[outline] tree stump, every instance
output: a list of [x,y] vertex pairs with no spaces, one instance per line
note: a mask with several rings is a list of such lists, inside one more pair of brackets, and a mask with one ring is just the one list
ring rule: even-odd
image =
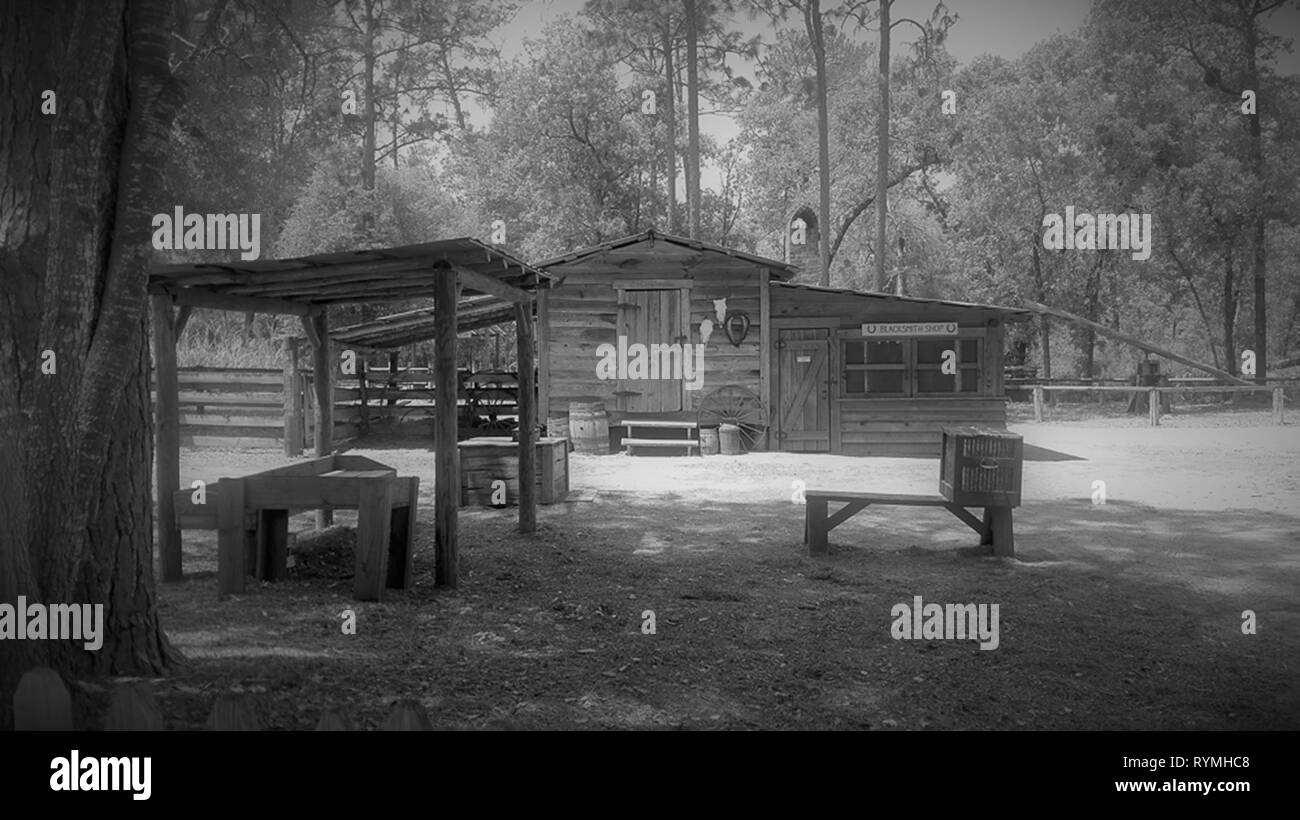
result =
[[18,731],[72,731],[72,713],[70,696],[58,673],[47,667],[37,667],[24,673],[15,691],[14,698],[14,728]]
[[163,731],[165,727],[162,713],[154,697],[147,687],[140,685],[127,685],[118,688],[114,693],[105,722],[105,731]]
[[255,711],[244,695],[223,695],[216,701],[208,722],[208,729],[215,731],[260,731],[262,727]]
[[424,708],[419,702],[412,699],[407,699],[396,702],[382,728],[385,731],[431,731],[433,727]]
[[346,716],[338,710],[334,709],[329,709],[323,713],[316,727],[316,731],[353,731],[353,726]]

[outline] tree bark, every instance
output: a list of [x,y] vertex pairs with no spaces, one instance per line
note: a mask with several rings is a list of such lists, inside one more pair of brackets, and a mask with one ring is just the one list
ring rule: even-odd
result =
[[876,291],[883,292],[886,282],[886,263],[887,248],[886,244],[889,149],[890,89],[889,77],[890,61],[890,6],[894,0],[880,0],[880,31],[879,76],[880,111],[878,125],[877,176],[876,206],[877,210]]
[[684,0],[686,19],[687,43],[688,145],[686,168],[687,193],[689,214],[689,238],[699,239],[701,234],[700,147],[698,95],[699,91],[698,64],[698,20],[695,0]]
[[1239,374],[1239,364],[1235,344],[1235,324],[1239,305],[1234,256],[1235,250],[1233,242],[1229,244],[1224,256],[1224,270],[1222,282],[1222,310],[1225,365],[1225,370],[1234,375]]
[[[154,200],[180,95],[168,66],[168,3],[163,0],[112,0],[76,4],[58,1],[39,4],[9,4],[0,14],[4,61],[0,122],[12,134],[0,183],[0,289],[0,350],[5,360],[0,449],[7,455],[0,485],[0,508],[6,512],[0,544],[0,594],[27,593],[31,602],[105,605],[103,645],[96,653],[84,650],[84,638],[0,648],[0,703],[8,704],[11,682],[37,657],[66,675],[93,673],[159,673],[174,656],[158,624],[153,577],[146,287],[151,250],[151,214],[164,209]],[[35,102],[45,88],[57,90],[57,112],[43,116]],[[35,353],[53,351],[55,370],[43,373]]]
[[826,56],[820,5],[820,0],[809,0],[805,10],[805,22],[814,54],[818,116],[819,160],[819,242],[820,286],[830,286],[829,268],[831,260],[830,243],[831,207],[830,188],[831,184],[829,138],[829,122]]
[[677,129],[675,100],[676,94],[676,79],[674,53],[672,17],[666,10],[664,15],[663,46],[665,58],[666,104],[665,114],[667,134],[665,147],[667,160],[666,179],[666,188],[668,212],[668,233],[680,234],[680,219],[676,196],[677,167],[676,162],[676,145]]

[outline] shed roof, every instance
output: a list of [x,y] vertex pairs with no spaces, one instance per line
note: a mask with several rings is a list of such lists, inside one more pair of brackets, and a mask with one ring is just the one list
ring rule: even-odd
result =
[[686,238],[661,232],[650,228],[643,232],[563,254],[538,263],[541,268],[561,267],[600,254],[606,254],[612,263],[628,262],[637,252],[628,250],[631,246],[646,244],[651,247],[658,243],[697,252],[693,256],[688,254],[683,266],[690,268],[697,265],[710,256],[715,258],[725,257],[751,266],[770,269],[772,278],[785,280],[796,274],[800,268],[794,265],[700,240]]
[[809,291],[832,293],[844,296],[879,301],[912,303],[944,306],[965,309],[976,309],[1003,313],[1007,321],[1016,321],[1030,318],[1035,315],[1031,309],[919,297],[901,296],[886,293],[866,292],[847,289],[826,287],[800,283],[774,282],[775,287]]
[[[436,335],[435,308],[429,307],[394,314],[331,331],[328,336],[338,343],[357,347],[377,349],[394,349],[432,338]],[[458,301],[457,320],[457,332],[462,333],[515,321],[514,304],[491,295],[466,298]]]
[[462,293],[476,294],[530,291],[549,286],[553,277],[504,251],[473,238],[463,237],[395,247],[322,254],[286,259],[159,265],[150,272],[149,292],[171,295],[176,304],[254,312],[315,313],[328,304],[389,301],[428,297],[436,279],[453,271],[461,273]]

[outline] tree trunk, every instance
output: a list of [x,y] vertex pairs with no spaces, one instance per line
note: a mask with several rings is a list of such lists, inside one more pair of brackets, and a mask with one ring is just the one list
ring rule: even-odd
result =
[[[7,207],[0,223],[0,353],[6,353],[0,404],[0,447],[8,467],[1,481],[0,594],[27,594],[31,603],[105,604],[103,646],[93,654],[83,648],[84,639],[0,645],[0,702],[7,705],[14,678],[38,659],[65,674],[104,672],[157,674],[173,656],[158,625],[153,580],[146,290],[152,214],[163,209],[155,199],[180,94],[168,68],[168,3],[163,0],[111,0],[75,4],[10,4],[0,11],[0,38],[5,56],[0,93],[0,123],[9,135],[0,197]],[[45,117],[33,103],[45,88],[57,89],[57,114]],[[52,350],[56,369],[45,375],[35,353]]]
[[885,265],[887,250],[886,241],[889,150],[890,88],[889,78],[890,56],[890,6],[894,0],[880,0],[880,33],[879,78],[880,109],[878,126],[877,179],[876,204],[877,208],[876,291],[883,292],[887,280]]
[[699,114],[698,98],[699,92],[698,63],[698,24],[695,0],[684,0],[687,32],[688,152],[686,167],[688,208],[689,212],[689,238],[699,239],[701,231],[700,153]]
[[[1254,181],[1258,188],[1253,217],[1253,244],[1254,349],[1256,360],[1256,382],[1266,383],[1268,363],[1266,276],[1266,243],[1265,172],[1260,119],[1257,110],[1247,115],[1247,124],[1250,136],[1249,158]],[[1246,11],[1249,7],[1243,4],[1243,32],[1247,65],[1246,87],[1258,93],[1260,84],[1257,63],[1258,30],[1255,16]]]
[[364,118],[364,139],[362,163],[362,187],[369,197],[363,215],[363,233],[367,244],[374,242],[375,219],[373,208],[374,203],[376,152],[375,83],[376,59],[375,38],[377,26],[374,0],[365,0],[365,32],[364,79],[365,83]]
[[820,286],[829,287],[830,244],[831,222],[830,187],[831,183],[830,166],[828,96],[824,36],[819,0],[810,0],[805,8],[805,22],[814,53],[818,115],[819,159],[819,263],[821,268],[819,278]]
[[1239,374],[1239,363],[1235,346],[1235,323],[1239,306],[1234,257],[1235,247],[1230,243],[1224,257],[1224,271],[1222,285],[1222,308],[1225,366],[1225,370],[1234,375]]
[[676,93],[676,79],[674,61],[674,49],[672,33],[672,17],[670,13],[665,12],[664,19],[663,44],[665,60],[666,104],[666,151],[667,165],[665,173],[668,214],[668,232],[674,234],[680,234],[680,220],[676,197],[677,166],[676,161],[676,143],[677,131],[675,97]]

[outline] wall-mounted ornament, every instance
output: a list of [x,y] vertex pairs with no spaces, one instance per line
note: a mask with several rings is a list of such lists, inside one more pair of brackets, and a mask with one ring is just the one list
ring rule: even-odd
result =
[[732,311],[727,315],[724,325],[724,330],[728,338],[734,346],[739,347],[747,336],[750,328],[750,319],[744,311]]

